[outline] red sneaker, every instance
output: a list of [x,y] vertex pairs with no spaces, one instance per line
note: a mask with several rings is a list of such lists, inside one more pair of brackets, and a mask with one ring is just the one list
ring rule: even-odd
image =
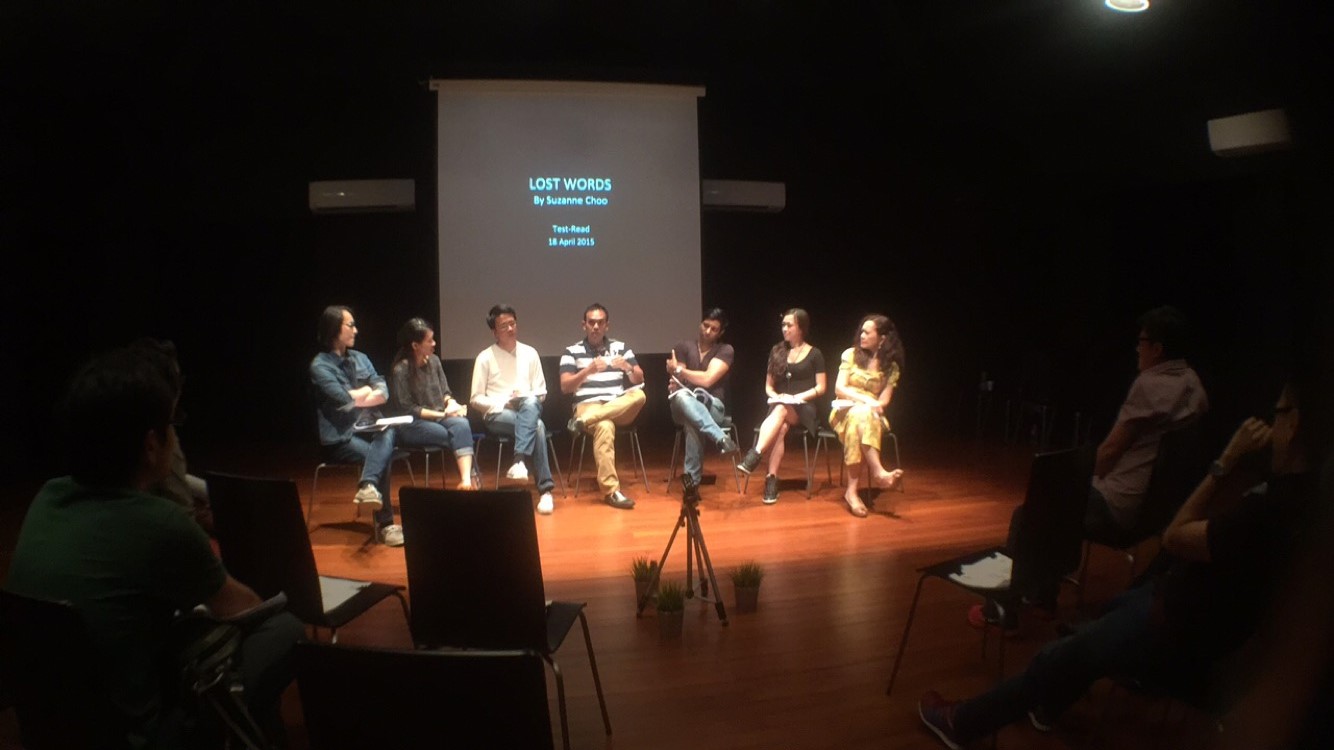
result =
[[[985,611],[984,604],[975,604],[970,607],[967,614],[967,620],[969,625],[975,629],[980,630],[989,627],[995,628],[999,627],[999,623],[993,619],[988,617]],[[1021,633],[1017,624],[1016,624],[1003,630],[1003,635],[1008,638],[1012,638],[1016,637]]]
[[953,724],[956,710],[959,702],[946,700],[935,691],[926,691],[919,701],[918,710],[919,716],[924,725],[928,728],[940,739],[943,744],[952,750],[961,750],[962,745],[956,737]]

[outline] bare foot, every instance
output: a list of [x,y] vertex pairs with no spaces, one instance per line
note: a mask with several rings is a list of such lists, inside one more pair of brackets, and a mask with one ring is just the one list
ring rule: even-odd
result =
[[894,489],[899,483],[904,473],[902,469],[896,469],[879,476],[875,478],[874,485],[880,489]]
[[855,516],[861,518],[867,517],[868,511],[866,507],[857,495],[845,495],[844,499],[850,513]]

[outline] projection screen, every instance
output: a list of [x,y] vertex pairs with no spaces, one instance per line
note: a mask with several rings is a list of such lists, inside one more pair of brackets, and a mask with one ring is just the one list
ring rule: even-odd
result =
[[580,324],[585,306],[597,301],[608,307],[612,336],[626,341],[637,353],[665,352],[676,341],[694,335],[701,314],[700,203],[697,102],[704,92],[700,87],[575,82],[435,80],[430,85],[437,93],[438,238],[440,313],[437,332],[443,358],[471,358],[494,341],[484,321],[491,305],[503,301],[516,307],[520,340],[535,346],[542,356],[554,356],[583,336]]

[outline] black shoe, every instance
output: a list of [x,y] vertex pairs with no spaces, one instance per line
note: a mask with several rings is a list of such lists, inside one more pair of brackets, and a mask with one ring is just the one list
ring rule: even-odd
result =
[[775,475],[770,474],[765,476],[765,483],[763,499],[763,504],[775,504],[778,500],[779,494],[778,490],[779,478]]
[[697,483],[693,478],[688,475],[682,475],[683,498],[683,502],[690,504],[697,504],[701,499]]
[[636,503],[618,490],[617,490],[604,497],[604,502],[612,507],[619,509],[633,509]]
[[757,468],[761,458],[760,454],[753,449],[750,449],[736,466],[739,471],[749,475]]
[[729,435],[724,434],[724,436],[716,443],[720,453],[725,454],[734,453],[738,452],[739,448]]

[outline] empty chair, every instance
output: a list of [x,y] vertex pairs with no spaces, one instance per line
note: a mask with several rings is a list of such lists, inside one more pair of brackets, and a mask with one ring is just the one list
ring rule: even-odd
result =
[[408,617],[408,608],[399,585],[319,575],[301,509],[300,499],[295,482],[285,479],[252,478],[216,473],[206,475],[215,518],[215,531],[224,565],[232,575],[266,599],[284,591],[288,599],[288,610],[318,633],[319,628],[328,628],[332,640],[336,641],[338,629],[387,597],[396,597]]
[[555,674],[564,747],[570,746],[563,676],[554,656],[577,619],[582,628],[606,734],[612,734],[583,603],[550,601],[545,598],[534,515],[529,493],[521,490],[491,491],[462,491],[404,488],[400,494],[405,530],[405,553],[409,586],[414,603],[410,619],[413,641],[421,648],[530,649],[542,655]]
[[364,750],[368,748],[552,748],[552,736],[542,655],[530,650],[488,651],[402,651],[307,643],[298,645],[293,658],[311,750]]
[[[1060,451],[1036,454],[1033,459],[1023,510],[1025,520],[1023,537],[1016,540],[1014,551],[997,546],[966,554],[919,569],[920,575],[894,662],[887,691],[892,692],[925,581],[930,578],[937,578],[998,603],[1003,611],[1017,605],[1018,593],[1024,589],[1027,570],[1072,569],[1078,562],[1083,506],[1070,499],[1081,497],[1080,490],[1086,488],[1092,457],[1086,450],[1067,449]],[[972,566],[989,559],[996,560],[1001,571],[1008,574],[1002,579],[983,580],[982,571],[975,568],[977,576],[971,579],[963,575]],[[999,638],[998,673],[1004,674],[1004,637]],[[985,653],[987,628],[983,628],[982,648]]]

